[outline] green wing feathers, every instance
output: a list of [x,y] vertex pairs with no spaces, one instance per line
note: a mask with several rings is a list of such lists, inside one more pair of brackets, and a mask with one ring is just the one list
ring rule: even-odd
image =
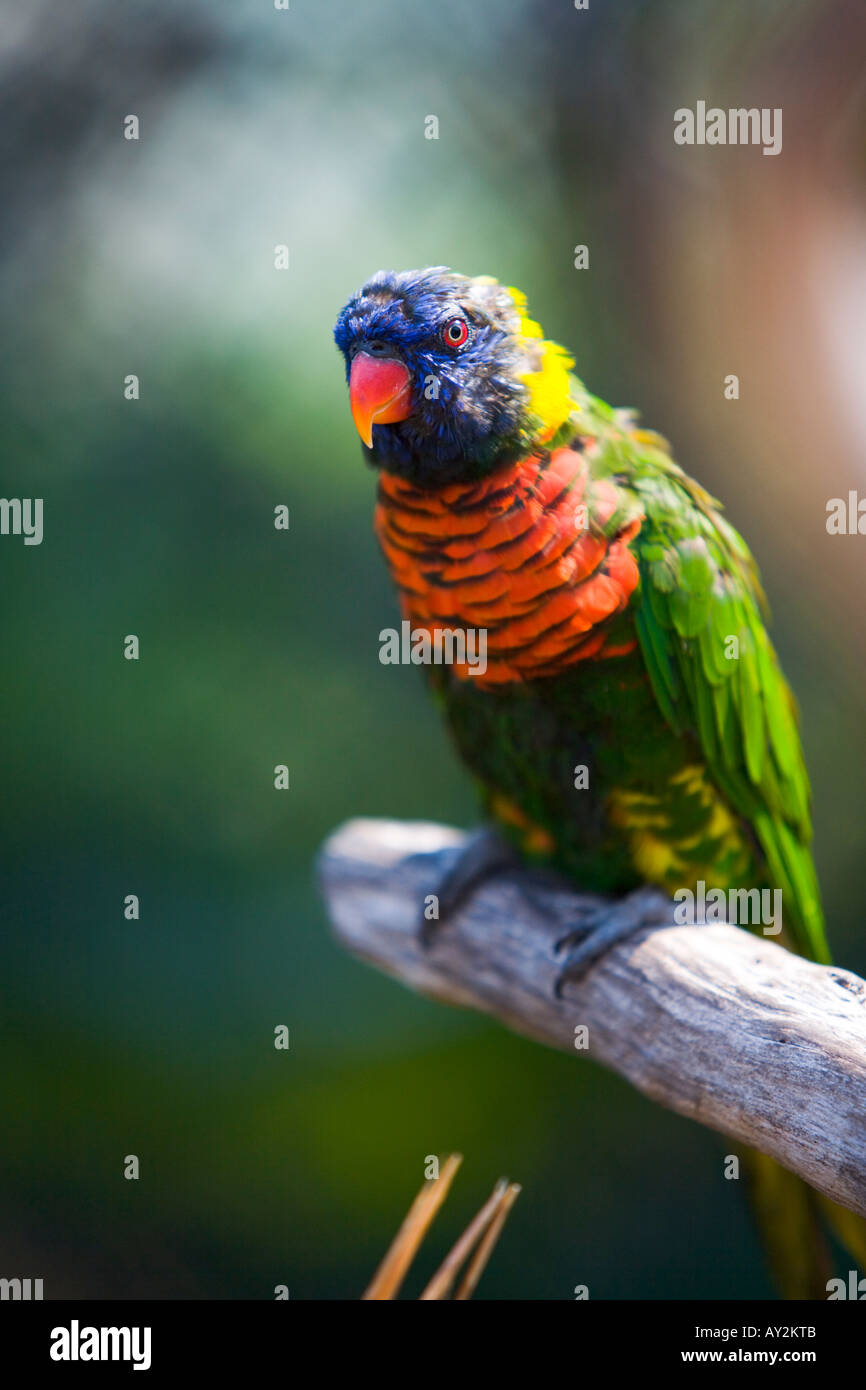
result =
[[818,961],[829,962],[819,888],[811,854],[810,788],[802,754],[795,701],[781,671],[765,627],[766,605],[755,564],[744,541],[720,514],[719,504],[676,466],[657,437],[631,431],[633,476],[628,480],[643,502],[646,519],[634,544],[642,577],[636,612],[637,631],[655,695],[668,722],[676,732],[696,734],[712,778],[735,811],[750,825],[765,858],[772,883],[781,889],[785,925],[798,949]]

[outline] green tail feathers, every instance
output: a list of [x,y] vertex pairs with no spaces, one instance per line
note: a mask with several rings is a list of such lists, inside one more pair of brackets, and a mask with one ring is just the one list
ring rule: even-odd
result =
[[773,1278],[783,1297],[790,1300],[827,1300],[828,1284],[835,1273],[828,1236],[832,1234],[862,1269],[866,1269],[866,1220],[814,1191],[799,1177],[783,1167],[774,1159],[755,1150],[745,1149],[742,1154],[749,1194]]

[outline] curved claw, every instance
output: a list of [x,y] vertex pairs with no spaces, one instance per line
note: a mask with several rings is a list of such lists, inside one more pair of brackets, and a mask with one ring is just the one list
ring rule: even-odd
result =
[[[431,949],[439,932],[486,878],[517,863],[515,851],[493,827],[483,826],[468,834],[462,846],[445,869],[440,871],[438,880],[425,897],[425,903],[420,912],[418,926],[418,941],[425,952]],[[436,917],[428,918],[426,900],[431,895],[438,899]],[[438,859],[441,852],[433,856]]]
[[657,889],[641,888],[618,901],[591,912],[584,921],[565,934],[555,945],[556,954],[567,948],[572,948],[557,977],[554,986],[555,997],[562,998],[563,987],[568,981],[581,982],[596,962],[614,946],[647,927],[671,923],[672,913],[669,900]]

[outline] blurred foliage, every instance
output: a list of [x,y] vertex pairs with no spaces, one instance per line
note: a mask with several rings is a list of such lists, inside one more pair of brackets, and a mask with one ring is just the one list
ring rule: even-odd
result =
[[[244,3],[86,3],[60,10],[43,0],[5,15],[2,77],[5,259],[0,280],[4,494],[45,498],[45,542],[34,548],[3,537],[4,932],[2,970],[5,1034],[2,1233],[5,1273],[44,1277],[47,1296],[266,1297],[283,1282],[295,1297],[357,1297],[422,1178],[424,1155],[459,1148],[469,1160],[416,1281],[421,1285],[500,1171],[524,1186],[480,1296],[566,1299],[580,1282],[596,1297],[765,1296],[770,1292],[739,1193],[721,1178],[721,1142],[639,1097],[613,1076],[417,998],[346,957],[332,944],[312,880],[316,846],[340,820],[359,813],[473,822],[474,799],[415,672],[379,666],[377,635],[397,610],[369,525],[374,487],[352,431],[330,325],[347,295],[377,267],[445,263],[523,286],[546,330],[576,350],[584,377],[605,397],[635,404],[673,439],[683,463],[723,495],[759,556],[776,609],[779,648],[801,698],[832,939],[845,963],[862,969],[863,794],[862,643],[853,602],[863,574],[855,537],[828,551],[821,498],[846,491],[850,465],[839,450],[822,460],[816,503],[804,524],[774,419],[753,417],[744,439],[719,411],[718,375],[696,395],[683,362],[714,353],[718,323],[696,321],[681,277],[712,226],[721,192],[673,165],[671,110],[717,90],[766,106],[783,90],[789,130],[827,81],[826,67],[859,21],[850,5],[797,4],[621,3],[615,12],[517,0],[485,5],[294,0],[288,13]],[[725,179],[755,179],[754,150],[724,151]],[[837,77],[841,138],[861,109]],[[730,331],[743,353],[763,311],[759,304]],[[592,244],[592,274],[572,270],[572,245]],[[121,139],[128,111],[142,119],[138,145]],[[290,765],[291,792],[273,791],[273,766]],[[141,661],[122,660],[124,634],[139,634]],[[140,375],[141,401],[123,400],[122,378]],[[124,1182],[122,1160],[138,1153],[142,1180]],[[141,923],[122,918],[129,892],[141,896]],[[273,245],[287,242],[289,273],[273,270]],[[813,410],[831,415],[833,400],[814,382]],[[277,1023],[291,1027],[291,1051],[272,1048]],[[289,533],[272,528],[277,503],[291,509]],[[440,116],[439,142],[422,138],[427,113]]]

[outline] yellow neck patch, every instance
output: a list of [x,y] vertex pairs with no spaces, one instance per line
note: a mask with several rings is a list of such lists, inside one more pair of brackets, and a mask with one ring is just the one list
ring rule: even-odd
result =
[[535,349],[534,356],[540,348],[540,366],[523,374],[522,378],[529,392],[529,409],[539,422],[538,442],[544,443],[550,440],[578,407],[571,394],[569,373],[575,362],[565,349],[555,342],[543,339],[541,326],[528,316],[526,296],[516,288],[508,287],[507,292],[511,298],[520,321],[520,337],[526,341],[528,350]]

